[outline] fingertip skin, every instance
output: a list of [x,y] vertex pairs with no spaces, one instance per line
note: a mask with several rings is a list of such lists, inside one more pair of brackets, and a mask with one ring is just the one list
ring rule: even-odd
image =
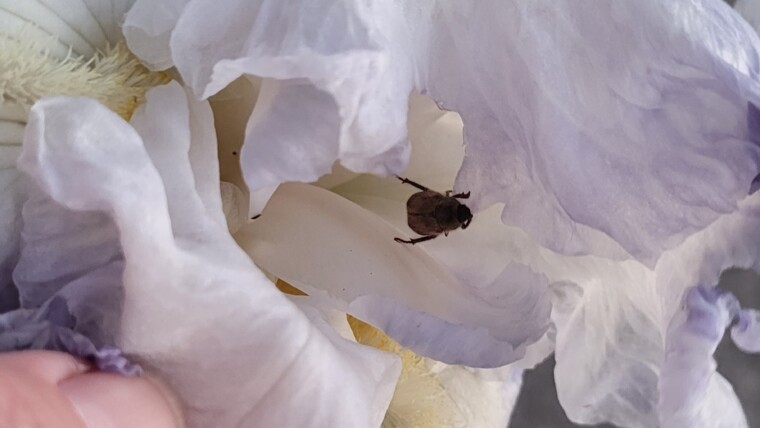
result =
[[66,353],[43,351],[20,351],[0,354],[0,428],[41,428],[46,427],[69,428],[117,428],[126,427],[161,428],[180,428],[182,424],[178,408],[167,389],[158,382],[146,376],[132,377],[92,371],[90,366]]

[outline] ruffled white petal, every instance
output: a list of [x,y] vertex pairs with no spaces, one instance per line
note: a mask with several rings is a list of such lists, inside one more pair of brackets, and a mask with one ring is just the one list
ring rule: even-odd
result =
[[336,307],[379,328],[402,345],[421,355],[452,364],[464,364],[476,367],[495,367],[520,359],[526,346],[542,336],[548,322],[548,302],[545,277],[518,263],[506,263],[497,274],[498,288],[491,282],[474,285],[457,279],[419,247],[399,244],[392,239],[401,232],[370,212],[330,192],[309,185],[287,184],[280,186],[270,200],[261,217],[242,229],[235,237],[257,264],[269,272],[311,295],[332,299]]
[[[582,293],[566,301],[561,312],[556,304],[552,319],[557,331],[555,376],[560,400],[570,419],[581,424],[608,421],[622,426],[645,427],[657,426],[660,415],[657,406],[659,377],[668,375],[662,364],[665,359],[665,343],[671,321],[680,310],[683,293],[695,284],[716,284],[722,271],[732,267],[759,270],[760,250],[756,244],[760,238],[760,197],[755,194],[741,202],[736,212],[723,216],[703,231],[694,235],[677,248],[664,254],[654,272],[634,261],[608,265],[591,263],[593,258],[560,259],[551,264],[556,267],[563,267],[567,280],[579,286]],[[727,421],[744,419],[730,387],[712,379],[719,383],[702,389],[695,388],[684,390],[696,394],[708,394],[710,400],[723,403],[736,412],[724,415]],[[704,411],[689,407],[696,424],[709,424],[711,412],[721,413],[717,407],[706,407]],[[712,355],[701,348],[702,352],[685,352],[682,358],[712,361]],[[739,343],[753,343],[757,336],[748,331],[748,336],[740,338]],[[683,401],[701,402],[702,397],[680,396]],[[725,326],[707,323],[707,327],[722,331]],[[585,268],[589,274],[585,279],[582,274]],[[678,385],[682,380],[676,379],[673,384]]]
[[652,267],[658,256],[735,207],[757,173],[760,154],[747,128],[748,102],[760,102],[758,36],[728,6],[716,1],[627,2],[620,0],[600,7],[566,2],[548,4],[493,1],[478,4],[423,1],[413,5],[385,3],[368,5],[350,0],[233,2],[221,9],[213,0],[197,0],[186,5],[171,36],[170,51],[180,72],[199,97],[210,96],[242,74],[253,74],[278,80],[250,122],[243,161],[248,183],[252,190],[286,180],[310,180],[327,172],[336,158],[352,170],[384,174],[400,172],[406,161],[405,116],[407,95],[414,89],[429,93],[444,108],[458,111],[464,121],[467,154],[455,188],[472,190],[476,210],[498,201],[505,204],[502,220],[525,230],[544,246],[568,254],[608,254],[610,236],[635,257]]
[[[758,74],[758,39],[724,3],[708,1],[632,2],[616,1],[600,7],[596,4],[495,2],[473,6],[461,3],[453,10],[440,11],[444,21],[432,50],[428,87],[432,97],[461,114],[465,125],[466,156],[456,187],[474,191],[476,207],[498,201],[505,202],[504,221],[524,229],[544,246],[568,254],[587,253],[606,254],[593,239],[576,230],[576,224],[586,224],[609,234],[634,256],[652,265],[658,255],[728,211],[746,194],[758,168],[758,151],[747,130],[748,98],[757,101],[758,85],[752,81]],[[489,25],[468,26],[466,22],[493,22]]]
[[696,287],[689,290],[684,297],[683,308],[677,313],[668,329],[666,350],[659,387],[660,396],[659,413],[661,426],[676,428],[734,428],[746,427],[747,423],[737,398],[730,385],[715,372],[716,364],[712,356],[729,324],[739,310],[739,303],[730,293],[721,294],[715,289],[707,287]]
[[123,31],[129,47],[148,67],[154,70],[164,70],[170,68],[174,65],[171,56],[169,45],[171,34],[182,11],[189,0],[172,0],[159,2],[151,0],[136,0],[126,16],[123,27]]
[[[342,427],[371,426],[386,394],[388,376],[394,376],[394,362],[354,347],[349,353],[340,341],[325,335],[267,281],[208,211],[205,198],[196,192],[199,176],[193,173],[188,143],[171,145],[157,141],[164,132],[149,125],[162,121],[146,117],[140,126],[147,144],[161,143],[160,147],[143,148],[143,141],[133,128],[102,106],[90,100],[74,98],[48,98],[32,109],[20,165],[52,199],[74,211],[90,210],[110,212],[118,228],[125,257],[124,281],[126,297],[119,344],[161,375],[179,395],[190,426],[299,426]],[[152,95],[149,104],[185,100],[181,89],[174,85]],[[178,118],[178,112],[193,111],[184,104],[157,113],[167,121]],[[197,228],[181,217],[185,215],[198,221]]]
[[[373,19],[378,10],[353,1],[325,2],[280,2],[270,1],[229,3],[223,8],[210,1],[194,1],[185,7],[171,36],[171,53],[174,63],[198,96],[206,97],[217,92],[243,73],[278,79],[270,88],[270,101],[260,103],[260,112],[251,119],[246,139],[250,144],[244,156],[256,163],[260,157],[270,161],[246,169],[248,183],[252,190],[289,180],[312,181],[327,172],[337,158],[352,170],[387,174],[400,171],[408,158],[405,127],[405,110],[412,83],[394,79],[389,72],[390,66],[411,72],[409,55],[397,56],[378,49]],[[154,26],[143,17],[132,21],[134,27],[149,28]],[[284,171],[272,165],[289,157],[294,161]],[[315,128],[313,120],[329,121]],[[399,84],[407,89],[400,91],[390,90]],[[131,46],[135,45],[131,36],[126,33]],[[280,131],[272,136],[272,128]]]

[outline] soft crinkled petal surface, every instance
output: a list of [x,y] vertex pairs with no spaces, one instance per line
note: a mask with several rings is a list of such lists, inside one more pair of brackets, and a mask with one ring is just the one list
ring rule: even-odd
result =
[[155,70],[163,70],[173,66],[169,44],[171,33],[182,11],[188,0],[155,1],[151,0],[136,0],[126,16],[123,26],[123,31],[130,50],[140,57],[147,66]]
[[[117,228],[124,257],[125,302],[118,345],[166,380],[181,400],[183,411],[191,427],[275,426],[296,427],[307,426],[336,427],[376,426],[389,397],[397,370],[395,358],[379,358],[376,352],[356,348],[346,353],[341,338],[326,335],[272,285],[237,246],[219,220],[223,213],[208,214],[213,205],[200,189],[209,187],[210,176],[193,171],[216,167],[216,157],[195,158],[189,143],[213,146],[214,140],[187,138],[185,111],[194,117],[181,88],[174,84],[150,92],[147,107],[134,115],[139,134],[123,120],[92,100],[73,98],[49,98],[35,105],[28,125],[31,130],[20,161],[21,168],[37,180],[41,189],[60,205],[72,211],[97,211],[109,213]],[[156,104],[167,109],[153,111]],[[343,397],[337,406],[336,396]]]
[[[465,127],[466,157],[457,180],[457,188],[473,190],[475,207],[498,201],[505,202],[503,221],[521,227],[546,247],[567,254],[594,253],[607,256],[596,240],[577,230],[576,223],[592,226],[611,236],[632,255],[652,266],[659,254],[735,207],[735,202],[745,196],[758,170],[758,149],[748,130],[748,101],[757,102],[760,93],[758,53],[760,39],[725,3],[710,0],[661,2],[656,0],[633,2],[622,0],[604,4],[568,2],[483,2],[440,11],[445,22],[434,35],[428,88],[432,97],[461,114]],[[468,26],[465,22],[493,22],[489,25]]]
[[[139,373],[139,368],[129,363],[118,350],[112,348],[119,323],[122,301],[121,276],[123,269],[123,259],[115,226],[105,214],[94,212],[72,212],[61,206],[39,189],[33,180],[23,180],[14,165],[21,146],[2,146],[3,178],[3,238],[0,295],[0,348],[4,351],[28,349],[41,349],[66,351],[76,356],[93,360],[100,369],[127,374]],[[19,208],[23,200],[23,211]]]
[[[712,356],[721,340],[726,329],[739,309],[738,301],[730,294],[721,294],[714,288],[701,286],[688,290],[684,299],[683,309],[675,316],[668,329],[666,351],[660,381],[660,422],[662,427],[685,428],[737,428],[746,427],[747,423],[737,398],[730,385],[719,375],[715,372],[716,364]],[[723,389],[716,396],[714,389]]]
[[[706,368],[713,359],[708,345],[685,348],[678,356],[683,361],[666,363],[666,342],[684,340],[668,328],[679,313],[684,293],[696,284],[717,284],[721,271],[733,267],[758,270],[760,229],[760,196],[755,194],[741,202],[736,212],[725,215],[675,249],[664,254],[653,272],[635,261],[613,264],[587,257],[553,261],[551,267],[563,269],[568,284],[560,284],[557,291],[566,294],[553,309],[552,321],[557,330],[555,377],[560,401],[572,421],[589,424],[607,421],[623,426],[638,427],[657,427],[661,416],[668,418],[658,407],[658,401],[670,402],[676,400],[679,413],[686,412],[694,426],[707,427],[720,418],[720,406],[727,410],[726,421],[743,420],[743,414],[730,385],[716,374],[702,387],[683,388],[677,387],[697,372],[683,371],[686,378],[677,375],[684,361],[700,362]],[[726,326],[719,316],[707,317],[695,325],[707,331],[723,332]],[[748,328],[737,342],[749,344],[757,340],[756,330]],[[750,317],[752,310],[743,310],[740,314]],[[741,321],[735,328],[742,328]],[[589,275],[584,278],[584,269]]]
[[253,112],[241,158],[247,181],[253,190],[288,180],[309,181],[328,171],[336,158],[351,170],[384,174],[400,172],[408,155],[405,121],[408,94],[414,89],[428,93],[444,108],[459,112],[464,123],[466,156],[455,187],[472,191],[474,208],[481,209],[496,202],[504,202],[503,222],[523,228],[542,245],[566,254],[607,254],[609,244],[582,227],[587,225],[609,235],[634,257],[653,267],[659,255],[731,210],[748,191],[758,169],[757,137],[748,132],[749,102],[760,102],[760,40],[751,27],[726,5],[716,0],[616,1],[606,3],[489,1],[469,2],[362,3],[349,0],[233,2],[222,8],[214,0],[193,0],[182,11],[171,35],[170,48],[175,65],[198,97],[210,96],[244,73],[273,79],[268,98]]
[[548,322],[548,302],[545,278],[520,264],[508,264],[500,275],[505,277],[499,287],[489,287],[487,283],[477,287],[458,279],[426,253],[421,247],[399,244],[392,239],[401,232],[374,214],[331,192],[303,184],[280,185],[260,217],[242,229],[235,237],[259,266],[309,294],[331,300],[336,307],[379,328],[402,345],[421,355],[452,364],[463,364],[476,367],[494,367],[506,364],[522,357],[525,347],[543,334]]

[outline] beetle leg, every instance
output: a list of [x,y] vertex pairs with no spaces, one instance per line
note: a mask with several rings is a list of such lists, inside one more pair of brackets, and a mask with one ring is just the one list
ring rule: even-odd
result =
[[423,237],[406,240],[397,237],[393,240],[400,243],[409,244],[413,245],[417,243],[426,241],[431,240],[437,237],[439,235],[431,235],[427,236],[423,236]]
[[468,199],[470,196],[470,192],[468,191],[469,192],[458,193],[453,195],[449,195],[447,191],[447,196],[451,196],[455,198],[464,199]]
[[426,187],[406,178],[403,178],[398,176],[395,177],[402,181],[401,182],[405,184],[409,184],[423,191],[427,191],[430,189]]

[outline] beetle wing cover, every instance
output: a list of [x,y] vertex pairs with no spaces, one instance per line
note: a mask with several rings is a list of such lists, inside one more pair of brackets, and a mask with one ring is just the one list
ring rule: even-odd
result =
[[424,235],[436,235],[443,232],[436,219],[435,214],[435,209],[447,198],[440,193],[433,191],[424,191],[413,194],[407,201],[407,219],[409,227],[415,232]]

